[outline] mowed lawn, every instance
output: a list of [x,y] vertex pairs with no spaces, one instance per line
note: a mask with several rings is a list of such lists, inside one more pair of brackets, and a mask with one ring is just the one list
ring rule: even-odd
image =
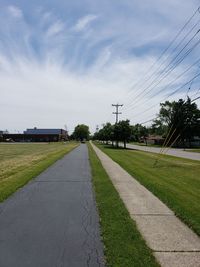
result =
[[36,176],[57,160],[63,156],[77,146],[77,143],[50,143],[52,144],[44,143],[29,143],[25,144],[19,143],[10,143],[6,144],[4,143],[0,143],[0,203],[4,200],[19,188],[25,184],[31,179]]
[[199,235],[200,235],[200,162],[168,156],[160,158],[155,168],[154,164],[157,154],[134,150],[114,149],[107,146],[98,145],[102,150],[147,188],[171,208],[175,213],[181,219]]
[[198,148],[194,149],[188,149],[185,151],[190,152],[200,153],[200,149]]

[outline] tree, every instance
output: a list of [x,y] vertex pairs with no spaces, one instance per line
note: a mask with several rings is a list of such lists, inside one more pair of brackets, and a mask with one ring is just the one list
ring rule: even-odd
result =
[[89,131],[89,127],[87,125],[81,124],[79,125],[77,125],[74,130],[73,135],[73,137],[77,140],[83,141],[84,139],[89,140],[89,136],[90,132]]
[[108,141],[112,140],[113,132],[113,125],[112,127],[111,123],[106,123],[103,128],[103,130],[104,142],[105,140],[108,145]]
[[133,141],[139,142],[142,139],[140,138],[144,138],[146,140],[147,135],[148,137],[148,129],[144,126],[141,125],[141,124],[137,124],[133,126],[132,127],[132,137],[131,137]]
[[121,121],[120,121],[114,125],[114,137],[116,141],[116,145],[118,148],[118,141],[122,141],[124,144],[124,148],[126,148],[126,144],[128,140],[129,141],[131,136],[132,130],[132,129],[129,123],[131,121],[127,120],[123,120]]
[[157,120],[155,122],[158,124],[162,125],[162,127],[166,127],[168,132],[167,137],[167,141],[168,145],[172,144],[179,141],[183,146],[186,140],[190,143],[191,140],[195,135],[200,136],[200,111],[195,103],[191,103],[190,97],[186,99],[188,100],[179,99],[179,101],[166,101],[165,103],[161,103],[160,106],[161,106]]
[[104,126],[103,124],[103,128],[99,130],[99,131],[95,133],[93,139],[96,140],[106,141],[107,145],[108,143],[108,141],[113,141],[113,125],[110,124],[112,123],[107,122]]

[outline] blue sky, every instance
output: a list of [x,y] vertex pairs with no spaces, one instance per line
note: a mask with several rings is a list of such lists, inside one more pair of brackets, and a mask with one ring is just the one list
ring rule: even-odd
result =
[[[0,104],[0,128],[12,131],[21,131],[28,127],[62,127],[66,124],[70,132],[77,123],[87,123],[94,130],[96,126],[108,121],[114,122],[111,104],[117,101],[124,103],[122,119],[130,118],[132,123],[141,122],[155,115],[159,108],[159,105],[146,113],[142,113],[148,107],[157,103],[163,99],[164,94],[155,96],[159,90],[166,86],[165,94],[189,80],[198,70],[198,66],[194,66],[188,74],[167,87],[169,83],[192,64],[198,57],[199,47],[195,49],[186,60],[159,85],[152,92],[153,96],[149,94],[138,102],[134,101],[139,92],[143,89],[144,85],[133,86],[138,80],[142,80],[146,71],[169,43],[186,21],[198,7],[200,1],[172,0],[142,0],[99,1],[93,0],[83,1],[54,1],[0,0],[0,89],[1,93]],[[167,66],[173,55],[171,50],[165,55],[166,59],[163,66]],[[192,86],[191,95],[197,90],[198,78]],[[173,97],[175,98],[184,97],[185,88]],[[192,23],[200,19],[199,13]]]

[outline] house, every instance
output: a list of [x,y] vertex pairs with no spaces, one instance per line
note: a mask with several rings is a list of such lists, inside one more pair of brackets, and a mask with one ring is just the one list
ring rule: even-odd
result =
[[146,138],[146,142],[147,144],[162,145],[163,144],[165,139],[161,136],[157,135],[150,135]]

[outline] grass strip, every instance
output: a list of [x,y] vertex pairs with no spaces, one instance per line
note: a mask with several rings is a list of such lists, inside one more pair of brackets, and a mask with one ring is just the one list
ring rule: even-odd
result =
[[[57,151],[55,148],[55,151],[47,152],[46,153],[41,159],[37,161],[31,162],[31,165],[25,166],[20,168],[16,168],[11,174],[8,170],[7,175],[9,176],[0,181],[0,202],[2,202],[20,188],[24,186],[26,184],[32,179],[37,176],[55,162],[61,158],[66,154],[68,153],[78,145],[74,143],[73,144],[63,145],[63,147]],[[23,148],[23,144],[17,144],[18,148],[17,151],[20,152]]]
[[130,267],[159,266],[155,259],[151,250],[146,244],[138,230],[135,222],[131,218],[118,193],[114,187],[92,147],[89,144],[89,154],[92,173],[94,190],[95,190],[96,201],[100,217],[101,233],[103,239],[105,256],[106,258],[107,266],[114,267]]
[[187,149],[184,151],[188,152],[191,152],[200,153],[200,149],[198,148],[194,149]]
[[175,214],[200,236],[200,162],[166,155],[160,158],[156,168],[154,165],[155,159],[157,158],[157,154],[153,153],[136,150],[125,150],[120,148],[118,149],[103,145],[96,144],[100,149],[110,157],[131,175],[155,195],[171,209],[173,210]]

